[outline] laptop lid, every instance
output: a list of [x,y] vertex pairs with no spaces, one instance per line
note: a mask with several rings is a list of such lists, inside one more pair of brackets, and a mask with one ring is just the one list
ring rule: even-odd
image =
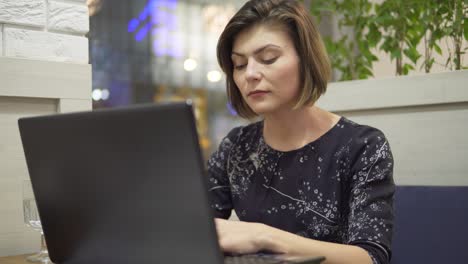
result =
[[27,118],[19,119],[19,127],[30,176],[51,260],[57,264],[152,263],[196,263],[217,264],[222,263],[222,255],[219,249],[211,210],[208,205],[208,197],[204,169],[191,105],[187,103],[169,103],[169,104],[145,106]]

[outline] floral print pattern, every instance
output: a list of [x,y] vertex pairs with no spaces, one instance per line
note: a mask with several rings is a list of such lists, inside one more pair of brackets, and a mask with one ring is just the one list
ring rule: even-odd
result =
[[234,209],[241,221],[260,222],[308,238],[331,242],[361,246],[368,251],[374,263],[389,263],[393,223],[393,196],[395,188],[393,178],[393,159],[389,144],[382,132],[372,127],[360,125],[342,117],[334,127],[318,139],[299,149],[285,152],[275,150],[265,143],[262,133],[263,121],[233,129],[223,140],[218,149],[208,161],[209,182],[213,208],[217,217],[228,218]]

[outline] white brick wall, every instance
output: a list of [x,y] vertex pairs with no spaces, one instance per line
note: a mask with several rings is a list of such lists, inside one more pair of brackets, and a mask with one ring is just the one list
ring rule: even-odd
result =
[[49,10],[48,28],[51,30],[55,30],[69,32],[74,32],[78,33],[85,34],[89,31],[89,25],[88,10],[86,6],[77,4],[72,4],[54,1],[50,1],[48,6]]
[[0,29],[3,29],[0,35],[0,56],[24,58],[53,61],[81,63],[88,64],[88,39],[84,36],[89,30],[89,23],[88,10],[86,4],[86,0],[69,0],[65,1],[49,0],[0,0]]
[[84,63],[88,63],[88,39],[83,37],[47,32],[29,30],[13,28],[6,26],[4,32],[5,44],[5,56],[27,58],[45,60],[71,62]]
[[26,163],[24,159],[17,123],[18,118],[28,116],[49,114],[67,111],[82,111],[91,109],[91,68],[88,64],[88,40],[85,36],[89,29],[89,18],[85,0],[0,0],[0,257],[4,256],[31,253],[38,250],[40,245],[39,234],[23,224],[22,197],[22,180],[28,178]]
[[42,27],[45,25],[45,6],[46,4],[45,0],[0,0],[0,23],[16,24],[23,25],[37,26]]

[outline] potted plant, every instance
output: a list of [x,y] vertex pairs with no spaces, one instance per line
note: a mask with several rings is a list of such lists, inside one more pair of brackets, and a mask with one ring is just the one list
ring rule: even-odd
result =
[[[408,0],[385,0],[380,2],[365,0],[315,0],[310,7],[311,13],[319,22],[326,17],[335,16],[339,32],[338,36],[325,36],[324,41],[332,63],[333,68],[341,74],[340,80],[346,80],[365,79],[373,76],[372,66],[374,62],[378,60],[376,50],[384,51],[395,64],[395,75],[406,75],[410,72],[416,70],[418,61],[423,58],[422,67],[427,74],[431,71],[432,65],[436,62],[433,55],[434,51],[441,55],[446,53],[447,59],[443,64],[447,69],[454,70],[465,69],[462,58],[468,48],[468,2],[464,0],[438,0],[430,1]],[[447,49],[443,51],[440,44],[441,41],[451,42]],[[424,46],[424,50],[420,51],[418,47],[421,42]]]

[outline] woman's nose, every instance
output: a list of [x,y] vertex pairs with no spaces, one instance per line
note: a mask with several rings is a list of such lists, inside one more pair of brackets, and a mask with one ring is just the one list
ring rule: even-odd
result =
[[249,61],[246,66],[245,76],[247,81],[256,81],[260,79],[261,77],[261,73],[260,68],[257,62],[253,60],[249,60]]

